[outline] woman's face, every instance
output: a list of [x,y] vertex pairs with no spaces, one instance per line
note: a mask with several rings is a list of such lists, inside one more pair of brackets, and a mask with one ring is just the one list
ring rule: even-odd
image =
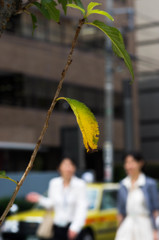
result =
[[133,156],[129,155],[125,158],[124,167],[124,168],[127,174],[128,175],[132,177],[135,176],[141,172],[141,168],[142,168],[144,163],[142,162],[144,161],[140,161],[138,162]]
[[60,173],[63,178],[65,178],[70,179],[74,174],[76,170],[76,167],[75,166],[69,158],[64,158],[66,159],[63,159],[60,165],[59,170]]

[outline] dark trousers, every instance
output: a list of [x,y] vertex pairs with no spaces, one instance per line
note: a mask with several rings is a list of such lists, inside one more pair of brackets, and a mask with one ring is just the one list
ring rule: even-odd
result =
[[56,225],[54,225],[54,235],[53,240],[68,240],[67,234],[68,230],[70,224],[69,224],[65,227],[60,227]]
[[[60,227],[56,225],[54,225],[54,236],[52,240],[69,240],[67,236],[68,235],[68,231],[70,224],[69,224],[65,227]],[[79,240],[79,235],[80,237],[81,233],[77,236],[76,240]]]

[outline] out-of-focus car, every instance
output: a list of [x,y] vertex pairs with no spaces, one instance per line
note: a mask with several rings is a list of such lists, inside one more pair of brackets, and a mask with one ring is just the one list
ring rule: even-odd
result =
[[[92,183],[87,185],[87,192],[89,207],[88,211],[87,216],[83,230],[82,239],[80,240],[113,240],[114,238],[117,227],[117,207],[116,209],[117,201],[117,196],[118,184],[112,183]],[[2,235],[3,240],[26,240],[31,238],[36,237],[36,230],[39,224],[42,220],[46,210],[39,208],[33,208],[31,210],[11,215],[11,216],[7,217],[1,229]]]

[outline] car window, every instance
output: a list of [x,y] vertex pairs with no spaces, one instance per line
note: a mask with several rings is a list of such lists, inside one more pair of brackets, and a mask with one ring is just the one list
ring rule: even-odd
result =
[[97,199],[98,195],[98,190],[96,189],[87,189],[87,193],[88,205],[88,209],[92,209],[91,210],[96,208]]
[[101,206],[101,210],[103,210],[115,208],[117,207],[117,191],[115,190],[104,190],[103,192]]

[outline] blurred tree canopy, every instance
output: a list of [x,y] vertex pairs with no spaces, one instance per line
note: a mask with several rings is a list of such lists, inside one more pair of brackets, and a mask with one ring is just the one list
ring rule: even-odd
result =
[[[40,0],[42,1],[36,0],[0,0],[0,36],[6,27],[7,23],[10,19],[10,18],[16,14],[20,14],[24,12],[31,14],[30,11],[30,7],[34,5],[39,9],[46,18],[51,19],[52,19],[58,22],[59,20],[60,14],[60,10],[58,9],[58,5],[61,5],[64,12],[66,14],[67,9],[66,4],[74,2],[75,4],[79,4],[77,5],[82,6],[82,4],[80,0]],[[35,15],[34,18],[31,20],[35,21]]]
[[3,31],[6,27],[7,23],[13,15],[14,15],[21,9],[22,5],[22,0],[0,0],[0,37]]

